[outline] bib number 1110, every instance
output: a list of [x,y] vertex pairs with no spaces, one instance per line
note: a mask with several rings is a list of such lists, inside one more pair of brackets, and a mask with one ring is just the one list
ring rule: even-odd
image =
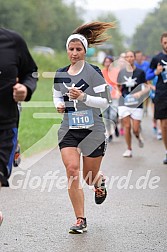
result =
[[72,119],[74,124],[87,123],[89,123],[89,117],[87,116],[83,117],[73,117]]

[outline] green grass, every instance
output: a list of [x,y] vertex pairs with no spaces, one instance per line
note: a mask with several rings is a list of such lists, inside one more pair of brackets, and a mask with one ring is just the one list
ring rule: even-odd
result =
[[[50,113],[56,113],[56,110],[52,102],[52,81],[46,80],[40,80],[38,83],[38,87],[32,99],[32,101],[38,101],[36,102],[42,101],[43,101],[43,105],[46,106],[44,101],[50,101],[51,107],[26,107],[31,105],[31,102],[27,103],[22,103],[23,108],[22,109],[20,121],[19,132],[19,141],[21,145],[21,152],[25,152],[27,150],[33,145],[43,138],[52,127],[52,126],[56,124],[58,129],[61,122],[61,115],[57,115],[56,118],[52,119],[48,118],[34,118],[34,114],[41,115],[41,113],[46,113],[47,116],[49,112]],[[47,140],[49,141],[45,141],[45,144],[41,142],[41,143],[37,145],[35,149],[29,150],[27,155],[32,155],[35,151],[37,154],[37,152],[45,150],[52,147],[56,144],[57,144],[57,135],[56,137],[57,132],[55,132],[55,135],[51,136],[53,137]],[[42,102],[41,102],[41,106],[42,106]],[[39,104],[34,104],[37,105]]]
[[68,60],[66,52],[65,51],[60,53],[56,52],[55,55],[56,56],[48,55],[44,55],[38,54],[31,52],[32,55],[38,67],[38,70],[40,74],[47,71],[55,72],[57,69],[69,64],[69,60]]
[[[19,132],[19,140],[21,147],[21,152],[25,154],[25,156],[29,156],[35,153],[46,150],[57,145],[57,131],[60,125],[62,116],[57,114],[56,118],[47,118],[37,119],[33,117],[35,113],[39,115],[44,112],[48,117],[48,113],[56,113],[56,109],[54,107],[52,100],[53,78],[47,79],[42,78],[42,73],[50,71],[51,72],[55,72],[59,68],[63,66],[69,64],[65,53],[61,54],[56,54],[55,57],[39,55],[32,54],[37,64],[40,75],[39,80],[37,84],[37,88],[32,97],[31,101],[27,103],[28,102],[22,102],[22,110],[20,119]],[[50,102],[51,107],[27,107],[31,105],[31,102],[43,102],[43,105],[46,106],[45,102]],[[51,128],[55,130],[48,135],[47,134]]]

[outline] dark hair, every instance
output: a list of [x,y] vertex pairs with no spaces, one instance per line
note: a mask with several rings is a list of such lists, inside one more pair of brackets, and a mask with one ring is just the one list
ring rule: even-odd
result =
[[139,53],[143,53],[142,52],[141,50],[137,50],[133,53],[135,53],[135,55]]
[[[102,33],[106,32],[105,31],[111,28],[115,28],[115,23],[113,22],[100,22],[96,21],[98,22],[93,22],[80,26],[73,31],[73,34],[75,34],[77,33],[82,35],[87,39],[88,43],[88,45],[97,45],[102,43],[109,39],[110,37]],[[103,37],[102,35],[103,34]]]
[[164,32],[161,36],[161,43],[162,41],[163,38],[167,38],[167,32]]
[[107,58],[108,59],[109,59],[111,63],[114,61],[113,57],[110,55],[109,55],[105,56],[105,57],[102,64],[104,67],[104,64]]
[[134,55],[135,57],[135,52],[132,50],[128,50],[124,53],[127,54],[128,52],[132,52]]

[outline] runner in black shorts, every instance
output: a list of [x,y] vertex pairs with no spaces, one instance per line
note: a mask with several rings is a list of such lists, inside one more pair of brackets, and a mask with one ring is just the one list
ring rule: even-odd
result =
[[101,204],[105,199],[107,194],[104,177],[99,171],[101,162],[106,148],[105,137],[105,129],[101,114],[100,108],[104,111],[109,105],[110,100],[107,91],[107,86],[99,68],[93,65],[88,64],[85,60],[85,56],[87,49],[90,44],[97,44],[106,40],[106,37],[101,38],[102,33],[109,28],[113,28],[113,23],[95,22],[77,28],[67,40],[66,46],[69,59],[71,64],[68,66],[58,70],[54,80],[54,102],[58,112],[60,113],[64,113],[64,117],[58,133],[59,145],[61,152],[63,162],[66,168],[69,185],[69,194],[77,220],[75,225],[70,228],[70,233],[82,233],[87,230],[87,226],[84,211],[84,196],[83,191],[80,187],[79,177],[80,165],[80,158],[82,153],[83,161],[83,177],[89,185],[94,185],[95,189],[95,200],[96,204]]
[[161,122],[162,136],[166,150],[164,162],[162,163],[167,164],[167,32],[166,32],[161,35],[161,43],[163,51],[158,54],[159,55],[154,56],[150,64],[150,68],[148,72],[147,73],[147,80],[151,80],[152,79],[156,76],[158,76],[158,80],[157,80],[155,96],[154,100],[155,108],[155,114],[154,116],[156,120],[160,119]]
[[[90,137],[89,139],[89,134],[93,133],[92,132],[92,130],[86,129],[79,130],[77,129],[69,129],[65,136],[64,135],[63,139],[59,144],[60,149],[62,149],[66,147],[79,147],[83,155],[87,155],[88,148],[88,141],[90,141],[89,145],[89,149],[91,144],[92,144],[92,148],[93,150],[92,152],[88,154],[88,157],[95,157],[104,156],[106,146],[106,142],[104,136],[104,134],[100,135],[101,139],[100,138],[96,136],[96,138]],[[96,140],[97,142],[97,146],[100,141],[102,142],[94,151],[94,144],[96,147]],[[87,136],[87,140],[86,142],[83,141]]]

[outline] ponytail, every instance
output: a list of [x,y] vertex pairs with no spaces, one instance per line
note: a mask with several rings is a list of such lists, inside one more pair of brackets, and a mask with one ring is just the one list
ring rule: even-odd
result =
[[87,40],[88,41],[88,45],[98,45],[104,42],[110,38],[110,37],[105,34],[104,32],[109,29],[111,28],[115,28],[115,23],[113,22],[100,22],[96,21],[98,22],[93,22],[80,26],[73,31],[73,34],[80,34],[84,36]]

